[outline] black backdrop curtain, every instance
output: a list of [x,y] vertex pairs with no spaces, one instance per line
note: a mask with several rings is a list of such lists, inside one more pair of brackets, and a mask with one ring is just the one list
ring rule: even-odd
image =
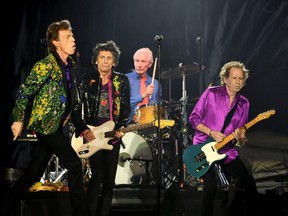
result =
[[[92,49],[96,43],[112,39],[119,45],[122,52],[117,70],[126,73],[133,67],[132,56],[136,49],[143,47],[150,47],[156,56],[157,47],[153,37],[160,33],[164,38],[161,44],[161,65],[162,71],[177,67],[179,63],[190,65],[201,62],[206,68],[203,72],[186,77],[186,89],[188,98],[187,115],[189,115],[195,101],[202,92],[201,86],[203,81],[205,89],[209,84],[218,84],[218,74],[221,67],[225,62],[233,60],[244,62],[250,71],[250,76],[242,93],[247,96],[251,104],[250,119],[261,113],[273,107],[276,111],[276,115],[254,126],[253,131],[271,131],[287,136],[288,126],[288,102],[287,98],[288,86],[288,54],[288,0],[220,0],[216,1],[208,0],[110,0],[102,1],[88,0],[84,1],[66,0],[42,0],[37,2],[25,0],[6,8],[11,14],[2,18],[7,30],[3,37],[2,50],[5,54],[1,83],[1,145],[5,146],[11,141],[11,137],[9,116],[14,102],[16,89],[24,79],[35,62],[46,55],[44,38],[46,29],[51,22],[62,19],[70,19],[73,28],[82,66],[89,67],[92,54]],[[161,78],[164,92],[164,99],[180,100],[182,95],[182,80],[178,77],[170,79],[172,84],[170,87],[168,79]],[[201,38],[201,53],[196,41],[197,38]],[[172,98],[168,98],[168,91],[172,91]],[[7,20],[13,17],[13,24]],[[202,81],[200,76],[205,76]]]

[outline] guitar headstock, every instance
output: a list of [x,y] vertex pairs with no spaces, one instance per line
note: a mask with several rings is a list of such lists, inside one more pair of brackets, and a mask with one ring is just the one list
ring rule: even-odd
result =
[[275,109],[270,109],[272,110],[269,110],[260,114],[258,114],[257,118],[262,119],[266,119],[270,117],[270,116],[275,114],[276,113]]

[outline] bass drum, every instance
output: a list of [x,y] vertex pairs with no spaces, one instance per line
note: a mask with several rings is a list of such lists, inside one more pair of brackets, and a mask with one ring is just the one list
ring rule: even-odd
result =
[[145,184],[150,182],[151,174],[152,163],[153,161],[152,152],[150,147],[143,136],[133,132],[127,132],[122,138],[123,144],[120,148],[119,156],[116,175],[115,180],[115,185],[126,184]]

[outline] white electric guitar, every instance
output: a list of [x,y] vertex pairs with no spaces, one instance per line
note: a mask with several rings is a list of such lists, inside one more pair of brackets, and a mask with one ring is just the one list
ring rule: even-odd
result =
[[[109,121],[99,126],[94,126],[88,125],[88,126],[94,134],[95,138],[95,139],[89,142],[85,143],[83,137],[80,137],[80,135],[77,139],[75,133],[73,135],[71,140],[71,144],[73,148],[76,152],[79,158],[84,158],[82,159],[88,158],[98,151],[103,150],[111,150],[113,149],[113,145],[108,144],[108,141],[115,138],[114,136],[116,131],[117,130],[113,130],[115,126],[115,124],[113,121]],[[158,120],[152,121],[154,122],[143,124],[137,125],[131,125],[125,128],[119,130],[125,133],[139,130],[154,126],[158,126]],[[160,127],[161,129],[165,127],[170,126],[170,127],[174,126],[175,122],[174,120],[160,120]]]

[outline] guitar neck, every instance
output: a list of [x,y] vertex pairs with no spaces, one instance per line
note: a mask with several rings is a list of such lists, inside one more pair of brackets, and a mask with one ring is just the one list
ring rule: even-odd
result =
[[129,125],[128,127],[116,130],[110,131],[105,132],[104,134],[105,138],[113,138],[115,136],[115,132],[120,130],[121,132],[125,133],[139,130],[147,128],[154,126],[156,126],[162,129],[164,127],[170,126],[171,128],[175,123],[175,121],[173,120],[160,120],[159,124],[158,125],[158,121],[154,121],[149,123],[143,124],[137,125],[139,124],[133,125]]
[[[147,128],[155,125],[155,122],[152,122],[148,123],[140,125],[131,125],[125,128],[121,129],[120,130],[124,133],[135,131]],[[118,130],[113,130],[115,131],[111,131],[105,132],[105,136],[106,138],[110,137],[114,137],[115,133]]]
[[132,125],[122,129],[120,130],[124,133],[125,133],[138,130],[144,129],[155,125],[155,122],[152,122],[148,123],[140,125]]
[[[229,142],[234,139],[234,137],[232,133],[230,135],[226,136],[223,140],[223,141],[217,143],[213,146],[217,149],[215,150],[220,150],[222,148]],[[244,129],[246,130],[253,126],[255,124],[259,121],[262,119],[260,119],[257,117],[255,118],[246,124],[245,125],[245,126],[240,129]]]

